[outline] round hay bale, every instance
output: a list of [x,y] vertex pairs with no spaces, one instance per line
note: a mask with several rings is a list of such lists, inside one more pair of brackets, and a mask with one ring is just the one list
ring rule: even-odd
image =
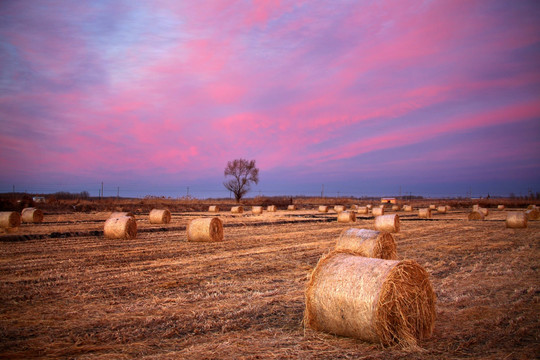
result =
[[105,237],[112,239],[134,239],[137,234],[137,222],[133,217],[129,216],[123,216],[119,217],[113,217],[106,220],[104,226],[104,233]]
[[350,211],[342,211],[338,213],[337,221],[340,222],[346,223],[350,222],[354,222],[356,221],[356,217],[354,212]]
[[244,213],[243,212],[243,207],[241,206],[235,206],[231,208],[231,213],[238,214]]
[[360,339],[365,341],[382,343],[384,345],[416,346],[418,340],[431,336],[434,326],[436,297],[429,279],[429,275],[422,267],[412,260],[397,261],[364,257],[348,252],[334,251],[320,259],[312,274],[305,293],[306,301],[304,321],[306,325],[316,330]]
[[22,210],[22,214],[21,218],[22,222],[33,223],[40,223],[42,222],[44,217],[43,212],[39,209],[35,208],[31,207],[33,208],[25,208]]
[[149,222],[152,224],[166,224],[170,223],[171,219],[171,214],[169,210],[167,209],[154,209],[150,211],[149,216]]
[[277,210],[275,205],[270,205],[268,206],[267,207],[267,211],[270,212],[276,212]]
[[498,205],[497,209],[500,210],[504,210],[505,209],[505,205],[499,204],[501,205]]
[[327,213],[328,211],[328,206],[320,205],[318,208],[318,212],[320,212]]
[[533,204],[529,204],[531,205],[528,205],[527,209],[529,210],[537,208],[537,206]]
[[365,206],[359,206],[357,210],[358,214],[367,214],[369,213],[369,209]]
[[373,209],[372,207],[372,212],[373,216],[379,216],[384,215],[384,208],[382,207],[374,207]]
[[252,214],[257,215],[259,215],[263,213],[263,207],[261,206],[252,206],[252,210],[251,208]]
[[135,217],[133,213],[129,212],[112,212],[109,217],[110,218],[115,218],[122,217],[126,216],[131,217],[135,219]]
[[447,207],[445,206],[438,206],[437,208],[437,212],[440,213],[446,213],[447,211]]
[[468,215],[468,220],[484,220],[484,214],[480,211],[472,210]]
[[358,209],[358,205],[353,204],[353,205],[350,206],[350,209],[353,210],[357,210]]
[[430,211],[431,210],[435,210],[436,209],[436,205],[432,204],[430,205],[429,206]]
[[338,214],[339,213],[343,211],[345,211],[345,206],[341,205],[335,205],[334,208],[334,212],[335,210]]
[[384,231],[394,233],[400,232],[400,222],[398,214],[391,214],[389,215],[383,215],[375,217],[375,229],[379,231]]
[[489,212],[487,208],[480,208],[476,211],[480,211],[484,216],[486,216],[490,213]]
[[540,212],[537,208],[534,208],[530,209],[525,211],[527,212],[525,212],[528,219],[529,220],[538,220],[540,217]]
[[412,206],[410,205],[404,205],[403,207],[403,211],[408,212],[412,212],[413,210]]
[[431,209],[429,208],[422,208],[418,210],[418,217],[421,218],[431,218]]
[[220,210],[218,206],[212,205],[214,206],[209,206],[209,207],[208,211],[211,212],[219,212]]
[[287,210],[293,211],[298,209],[297,208],[296,205],[288,205]]
[[507,214],[506,223],[506,227],[509,228],[526,228],[528,219],[526,214],[522,211],[517,211],[513,212],[508,212]]
[[394,211],[399,211],[400,207],[397,205],[392,205],[392,208],[390,208]]
[[396,245],[391,233],[365,229],[350,228],[343,231],[342,232],[336,243],[335,250],[345,250],[350,251],[360,256],[385,259],[397,259],[397,254]]
[[373,206],[371,205],[373,204],[367,204],[366,207],[371,210]]
[[187,237],[188,241],[208,242],[223,241],[223,225],[221,220],[216,217],[212,218],[198,218],[193,220],[188,224],[187,231]]
[[21,222],[21,216],[18,212],[12,211],[3,211],[5,212],[0,212],[0,227],[3,228],[9,229],[13,228],[17,228],[20,226]]
[[479,204],[473,204],[473,210],[477,211],[480,207]]

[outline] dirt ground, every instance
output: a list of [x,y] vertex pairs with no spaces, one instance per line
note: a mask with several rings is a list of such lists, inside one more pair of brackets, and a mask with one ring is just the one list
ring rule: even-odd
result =
[[102,231],[107,212],[78,213],[46,215],[43,224],[23,224],[16,232],[0,233],[0,358],[19,359],[37,358],[164,359],[303,359],[532,359],[540,356],[540,280],[540,221],[530,221],[527,229],[505,229],[505,211],[491,210],[485,221],[467,221],[467,210],[453,210],[446,214],[435,214],[431,220],[420,220],[415,213],[400,212],[401,232],[394,234],[400,259],[414,259],[428,271],[437,296],[437,318],[432,338],[420,342],[421,350],[401,350],[313,331],[303,326],[304,292],[307,278],[321,256],[331,250],[342,230],[351,227],[373,229],[374,218],[361,215],[355,223],[337,223],[335,213],[321,214],[314,211],[281,211],[254,216],[248,210],[242,215],[218,213],[224,224],[224,241],[217,243],[187,243],[185,227],[192,218],[211,215],[204,212],[174,213],[170,225],[149,225],[148,214],[137,214],[139,233],[134,240],[111,240],[103,237]]

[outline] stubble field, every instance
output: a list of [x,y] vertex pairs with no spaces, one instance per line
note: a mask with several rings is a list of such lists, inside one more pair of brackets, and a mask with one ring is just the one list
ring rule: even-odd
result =
[[170,225],[149,225],[147,214],[136,214],[139,232],[134,240],[113,240],[102,237],[103,224],[109,213],[101,212],[46,215],[43,224],[23,224],[17,233],[0,235],[0,358],[56,358],[285,359],[458,359],[471,358],[494,359],[531,359],[540,355],[540,285],[538,273],[540,254],[540,221],[530,221],[527,229],[505,229],[505,212],[491,209],[486,221],[467,221],[467,209],[457,209],[445,214],[435,214],[431,220],[421,220],[413,213],[401,213],[401,232],[394,234],[400,259],[414,259],[428,271],[437,296],[435,329],[432,337],[420,343],[421,350],[391,348],[313,331],[303,326],[304,290],[309,274],[321,256],[332,249],[341,231],[351,227],[373,229],[374,218],[361,215],[354,224],[336,223],[336,213],[320,214],[312,210],[266,212],[262,215],[218,213],[224,224],[224,241],[216,243],[187,243],[185,227],[192,218],[211,215],[203,212],[174,213]]

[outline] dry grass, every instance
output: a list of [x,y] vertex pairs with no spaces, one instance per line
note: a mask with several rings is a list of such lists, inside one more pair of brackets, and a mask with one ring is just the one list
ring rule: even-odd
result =
[[[399,259],[413,259],[427,270],[437,296],[436,321],[432,338],[419,342],[424,351],[408,352],[317,332],[303,327],[304,291],[307,277],[321,256],[332,249],[339,234],[351,225],[336,222],[336,214],[297,211],[287,217],[285,211],[260,216],[219,214],[224,224],[224,241],[213,243],[190,243],[186,241],[185,227],[192,218],[205,213],[173,213],[171,224],[154,226],[137,214],[139,230],[136,240],[123,241],[106,239],[102,236],[75,236],[0,243],[0,358],[120,358],[277,359],[290,358],[313,359],[438,359],[442,358],[523,359],[534,358],[540,353],[538,307],[540,299],[539,270],[540,221],[530,221],[526,229],[505,229],[505,212],[495,212],[482,222],[466,222],[468,211],[452,211],[445,214],[434,214],[432,219],[420,220],[416,214],[401,215],[401,232],[395,235]],[[46,215],[43,224],[22,224],[19,233],[30,234],[101,229],[108,213]],[[373,229],[374,219],[359,217],[353,227]],[[53,224],[51,219],[64,222]]]

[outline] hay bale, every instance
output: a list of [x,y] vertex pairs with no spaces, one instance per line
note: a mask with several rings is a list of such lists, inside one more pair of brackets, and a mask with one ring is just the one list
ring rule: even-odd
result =
[[506,227],[509,228],[526,228],[528,219],[526,213],[522,211],[517,211],[513,212],[508,212],[507,214],[506,223]]
[[104,226],[104,233],[105,237],[112,239],[134,239],[137,234],[137,223],[134,217],[128,216],[122,216],[118,217],[112,217],[106,220]]
[[40,223],[42,222],[44,217],[43,212],[39,209],[31,207],[32,208],[25,208],[22,210],[22,214],[21,218],[22,222],[33,223]]
[[447,211],[447,207],[445,206],[438,206],[437,208],[437,212],[440,213],[446,213]]
[[431,209],[429,208],[422,208],[418,210],[418,217],[421,218],[431,218]]
[[361,256],[385,259],[397,259],[397,254],[396,245],[391,233],[365,229],[350,228],[343,231],[342,232],[336,243],[335,250],[345,250],[353,252],[358,255]]
[[538,220],[540,217],[540,211],[536,208],[531,208],[533,209],[526,210],[525,213],[529,221],[530,220]]
[[251,210],[253,215],[259,215],[263,213],[263,207],[261,206],[253,206]]
[[276,212],[277,210],[275,205],[270,205],[268,206],[267,207],[267,211],[270,212]]
[[436,205],[432,204],[430,205],[429,206],[430,211],[431,210],[435,210],[436,209]]
[[149,222],[152,224],[166,224],[170,223],[171,219],[171,214],[169,210],[167,209],[154,209],[150,211],[149,216]]
[[20,226],[21,222],[21,216],[18,212],[10,211],[3,211],[5,212],[0,212],[0,228],[10,229],[13,228],[17,228]]
[[353,210],[357,210],[358,209],[358,205],[353,204],[353,205],[350,206],[350,209]]
[[214,206],[209,206],[209,207],[208,211],[211,212],[219,212],[220,210],[218,206],[216,206],[212,205]]
[[318,212],[320,212],[327,213],[328,211],[328,206],[320,205],[318,208]]
[[474,211],[478,211],[479,207],[480,208],[479,204],[473,204],[473,207],[472,207]]
[[243,213],[243,209],[244,210],[242,206],[235,206],[231,208],[231,213],[238,214],[239,214]]
[[354,212],[350,211],[342,211],[338,213],[337,221],[340,222],[346,223],[350,222],[354,222],[356,221],[356,217]]
[[374,207],[373,209],[372,207],[372,212],[373,216],[379,216],[384,215],[384,207]]
[[498,205],[497,209],[500,210],[504,210],[505,209],[505,205],[499,204],[501,205]]
[[408,212],[412,212],[413,210],[412,206],[410,205],[404,205],[403,207],[403,211]]
[[400,207],[397,205],[392,205],[392,210],[395,211],[399,211]]
[[486,216],[490,213],[489,212],[487,208],[480,208],[476,211],[480,211],[484,216]]
[[343,212],[341,211],[345,211],[345,206],[341,205],[336,205],[335,204],[334,209],[337,213]]
[[296,205],[288,205],[287,210],[293,211],[298,209],[297,208]]
[[380,231],[384,231],[394,233],[396,233],[400,231],[400,223],[399,216],[396,214],[391,214],[389,215],[385,215],[377,216],[375,219],[375,229]]
[[472,210],[468,215],[468,220],[484,220],[484,215],[481,211],[477,210]]
[[367,204],[366,207],[370,210],[371,210],[373,206],[371,205],[373,204]]
[[436,298],[428,274],[422,267],[412,260],[397,261],[363,257],[347,252],[334,251],[320,259],[312,274],[305,293],[306,303],[304,323],[313,329],[330,333],[388,345],[398,344],[402,346],[415,347],[418,340],[431,336],[434,327]]
[[369,213],[369,209],[365,206],[359,206],[357,210],[358,214],[367,214]]
[[187,231],[187,240],[189,241],[208,242],[223,241],[223,225],[221,220],[216,217],[212,218],[198,218],[193,220],[188,224]]
[[528,205],[527,210],[529,210],[537,208],[537,206],[533,204],[529,204],[531,205]]
[[129,212],[112,212],[109,217],[110,218],[115,218],[122,217],[126,216],[131,217],[135,219],[135,217],[133,213]]

